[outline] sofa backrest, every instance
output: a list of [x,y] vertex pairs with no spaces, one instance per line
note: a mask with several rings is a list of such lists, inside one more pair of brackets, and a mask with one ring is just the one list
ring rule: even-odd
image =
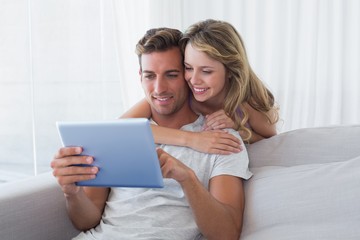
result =
[[316,163],[328,163],[336,161],[344,161],[360,155],[360,125],[349,125],[345,126],[336,126],[313,128],[309,128],[299,129],[279,134],[275,136],[247,146],[250,160],[250,167],[275,166],[291,166]]

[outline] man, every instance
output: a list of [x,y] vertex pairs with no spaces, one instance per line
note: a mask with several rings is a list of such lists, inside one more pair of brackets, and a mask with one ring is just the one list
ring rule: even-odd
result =
[[[77,167],[73,164],[92,164],[93,158],[84,156],[75,156],[82,152],[80,147],[63,148],[59,150],[51,164],[55,176],[64,193],[70,218],[77,228],[84,231],[76,239],[199,239],[203,237],[210,239],[239,239],[242,225],[242,216],[244,208],[244,192],[241,178],[247,179],[252,176],[248,169],[248,159],[246,151],[230,155],[214,155],[198,152],[188,148],[166,145],[162,145],[157,150],[165,185],[164,189],[120,188],[104,188],[76,187],[75,182],[94,178],[99,170],[95,167]],[[176,29],[161,28],[149,30],[137,45],[137,52],[139,56],[141,80],[146,97],[151,107],[152,119],[157,125],[191,131],[201,131],[205,118],[194,113],[189,106],[188,101],[189,90],[184,79],[183,70],[183,58],[178,43],[182,33]]]

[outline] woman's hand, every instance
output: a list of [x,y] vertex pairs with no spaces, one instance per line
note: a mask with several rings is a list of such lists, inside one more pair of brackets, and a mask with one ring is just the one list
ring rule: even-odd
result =
[[227,155],[233,153],[237,153],[242,151],[242,147],[241,142],[238,138],[231,134],[225,131],[221,130],[210,130],[212,131],[193,132],[189,133],[191,134],[188,139],[188,147],[189,147],[198,151],[213,154],[218,154]]
[[215,130],[227,128],[233,128],[236,126],[235,125],[232,119],[227,115],[223,109],[222,109],[208,115],[206,115],[205,127],[204,130]]

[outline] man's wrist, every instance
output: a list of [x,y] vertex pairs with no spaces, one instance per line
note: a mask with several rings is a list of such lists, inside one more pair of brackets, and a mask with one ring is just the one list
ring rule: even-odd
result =
[[187,187],[194,187],[195,185],[194,183],[198,182],[198,179],[195,173],[192,169],[189,168],[188,175],[188,177],[184,180],[180,182],[179,182],[181,186],[183,189]]
[[71,193],[68,193],[64,192],[64,197],[68,200],[79,198],[81,194],[82,195],[84,193],[82,187],[78,187],[80,188],[78,190]]

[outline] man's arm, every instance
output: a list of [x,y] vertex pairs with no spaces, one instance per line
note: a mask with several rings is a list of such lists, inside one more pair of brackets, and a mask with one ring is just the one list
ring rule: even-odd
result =
[[66,199],[68,214],[75,227],[80,230],[87,230],[94,227],[99,224],[110,189],[108,188],[80,187],[75,185],[75,182],[83,180],[87,180],[95,178],[98,171],[97,167],[90,167],[74,166],[74,164],[91,164],[93,160],[91,157],[77,155],[81,153],[82,149],[77,147],[70,147],[68,148],[61,148],[55,156],[51,163],[51,167],[53,168],[53,174],[57,179]]
[[78,193],[70,196],[66,196],[66,201],[68,214],[74,226],[78,229],[83,231],[88,230],[98,225],[100,222],[105,204],[106,200],[105,200],[104,204],[98,204],[104,201],[103,200],[107,196],[109,192],[107,188],[101,188],[97,189],[93,188],[92,189],[83,187]]
[[186,195],[194,214],[197,225],[204,236],[208,239],[239,239],[242,226],[242,218],[244,207],[244,196],[242,184],[242,180],[239,178],[225,175],[214,177],[210,182],[210,193],[206,190],[195,176],[189,181],[183,182],[181,185]]
[[208,239],[239,239],[242,225],[242,219],[244,208],[244,194],[242,182],[240,178],[226,175],[216,176],[210,180],[210,192],[205,188],[198,179],[193,171],[181,162],[162,150],[158,149],[158,154],[163,176],[167,178],[172,178],[178,181],[184,192],[191,208],[194,214],[195,220],[202,234]]

